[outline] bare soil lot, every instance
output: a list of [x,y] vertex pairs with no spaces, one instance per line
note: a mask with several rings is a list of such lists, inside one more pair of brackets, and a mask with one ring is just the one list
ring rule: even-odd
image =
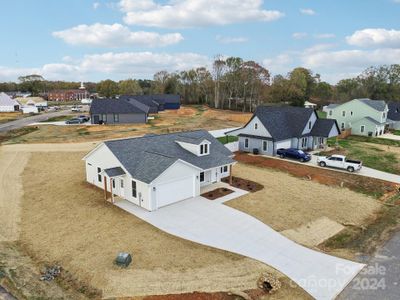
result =
[[0,112],[0,124],[3,123],[9,122],[23,117],[23,114],[20,112]]
[[3,140],[7,140],[7,143],[56,143],[96,141],[108,139],[136,136],[140,136],[149,133],[162,133],[200,129],[204,129],[208,130],[242,126],[251,116],[251,114],[243,114],[239,112],[219,110],[212,109],[205,106],[183,106],[178,110],[167,110],[154,115],[155,120],[151,120],[146,124],[106,125],[91,126],[77,125],[64,126],[46,125],[37,126],[38,130],[21,135],[7,137],[3,137]]
[[[49,152],[47,153],[33,153],[23,175],[24,196],[22,202],[21,241],[23,247],[32,257],[43,263],[58,263],[81,281],[103,291],[103,297],[117,297],[161,294],[172,294],[199,291],[211,292],[235,290],[239,291],[255,289],[257,280],[262,272],[271,272],[285,283],[277,295],[291,294],[300,299],[309,299],[308,295],[299,288],[289,287],[289,280],[278,272],[259,262],[230,253],[203,246],[166,234],[137,218],[104,201],[102,191],[84,182],[84,169],[81,159],[84,153],[78,152]],[[128,269],[121,269],[112,264],[118,251],[127,251],[133,254],[133,262]]]

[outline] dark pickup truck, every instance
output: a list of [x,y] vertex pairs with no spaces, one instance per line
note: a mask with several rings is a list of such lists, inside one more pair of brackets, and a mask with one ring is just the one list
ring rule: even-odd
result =
[[293,148],[284,149],[282,148],[277,150],[277,155],[278,155],[282,158],[290,158],[298,160],[302,162],[306,162],[311,160],[311,154],[307,153],[302,150],[301,150]]

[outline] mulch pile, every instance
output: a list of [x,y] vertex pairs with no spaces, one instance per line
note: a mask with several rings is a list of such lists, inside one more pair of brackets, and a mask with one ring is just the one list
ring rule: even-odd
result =
[[206,198],[210,200],[214,200],[229,194],[233,193],[233,191],[227,188],[217,188],[217,189],[201,194],[201,196]]
[[[233,176],[232,179],[232,185],[233,187],[248,191],[249,192],[256,192],[263,189],[265,187],[264,186],[256,182],[241,178]],[[222,181],[226,183],[229,183],[229,177],[225,178],[223,178]]]

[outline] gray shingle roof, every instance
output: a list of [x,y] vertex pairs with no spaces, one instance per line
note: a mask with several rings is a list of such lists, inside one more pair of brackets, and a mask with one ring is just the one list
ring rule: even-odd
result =
[[[235,162],[231,157],[232,153],[209,133],[203,129],[197,131],[183,132],[160,135],[149,135],[137,138],[109,141],[105,142],[105,144],[117,158],[132,177],[146,183],[150,183],[169,167],[179,159],[191,164],[201,169],[207,169]],[[176,140],[181,138],[209,140],[210,144],[210,155],[198,156],[186,150],[179,145]]]
[[388,103],[389,112],[388,113],[388,119],[392,120],[393,121],[400,121],[400,101],[392,101]]
[[139,107],[134,104],[129,102],[122,99],[94,99],[91,104],[90,110],[90,114],[105,114],[109,113],[124,114],[124,113],[129,114],[139,114],[148,113],[144,107]]
[[258,106],[253,116],[257,116],[271,135],[274,140],[282,140],[294,137],[300,137],[307,123],[314,111],[312,108],[294,107],[288,106],[282,107]]
[[120,167],[116,167],[112,168],[106,169],[104,171],[107,175],[108,177],[112,177],[124,175],[126,174],[122,168]]
[[364,99],[357,99],[361,102],[364,103],[369,106],[375,109],[376,110],[380,111],[384,111],[386,107],[386,102],[383,100],[373,100],[366,98],[362,98]]
[[[366,118],[365,116],[362,120],[361,118],[362,121],[364,119],[369,121],[375,124],[376,125],[381,125],[384,123],[381,123],[372,118],[368,116]],[[359,122],[358,120],[357,122]]]
[[335,103],[327,105],[328,110],[329,109],[332,109],[337,107],[341,104],[336,104]]
[[313,129],[312,127],[311,134],[312,136],[321,137],[329,137],[329,134],[332,128],[332,127],[336,126],[336,127],[339,133],[340,131],[340,130],[337,124],[336,120],[332,119],[317,119],[316,123],[315,123]]
[[10,96],[3,92],[1,92],[0,95],[0,106],[15,106],[20,104],[15,100],[10,97]]

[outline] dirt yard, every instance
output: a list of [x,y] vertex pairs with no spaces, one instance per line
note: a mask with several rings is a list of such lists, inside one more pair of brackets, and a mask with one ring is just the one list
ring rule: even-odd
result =
[[23,117],[23,114],[20,112],[0,112],[0,124],[3,123],[9,122]]
[[[272,272],[284,282],[283,288],[275,295],[294,295],[298,299],[310,299],[301,288],[293,288],[285,276],[265,265],[256,261],[226,252],[203,246],[171,236],[155,228],[139,219],[104,201],[102,192],[84,182],[83,152],[54,152],[40,153],[32,153],[22,178],[24,190],[21,211],[21,231],[20,238],[23,249],[38,261],[44,263],[57,263],[85,283],[89,283],[94,288],[101,289],[104,297],[115,297],[172,294],[196,291],[214,292],[231,290],[236,291],[250,290],[256,288],[256,281],[262,272]],[[127,269],[120,269],[112,263],[118,251],[127,251],[133,254],[133,264]]]
[[340,187],[345,188],[374,197],[378,199],[388,193],[393,192],[398,190],[398,186],[394,183],[389,182],[373,178],[346,173],[340,173],[340,177],[337,171],[298,164],[288,161],[243,153],[238,152],[235,156],[236,160],[243,163],[288,173],[296,177],[313,181],[329,186]]
[[24,135],[10,138],[6,143],[52,143],[79,142],[96,141],[108,139],[136,136],[140,136],[149,133],[162,133],[200,129],[210,130],[241,126],[250,119],[251,114],[243,114],[239,112],[212,109],[205,106],[183,106],[178,110],[167,110],[151,116],[155,117],[146,124],[106,125],[93,126],[73,125],[69,126],[39,125],[37,130]]
[[352,224],[361,225],[369,217],[382,207],[377,200],[343,188],[335,187],[330,187],[307,180],[296,178],[291,175],[269,169],[252,166],[239,163],[233,167],[233,174],[236,176],[254,180],[256,178],[259,183],[264,185],[264,189],[255,193],[250,193],[241,197],[228,202],[225,204],[254,216],[278,231],[294,229],[323,217],[327,218],[341,224]]

